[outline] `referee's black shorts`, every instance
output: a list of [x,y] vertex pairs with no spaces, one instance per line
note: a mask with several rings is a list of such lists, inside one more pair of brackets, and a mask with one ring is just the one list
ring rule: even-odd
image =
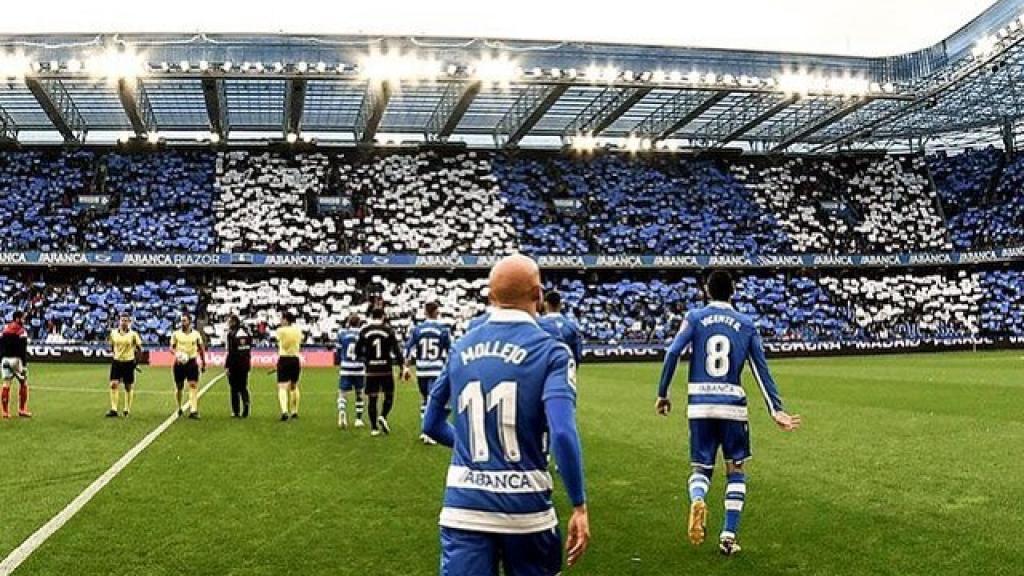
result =
[[385,375],[366,375],[365,393],[372,395],[376,395],[383,391],[386,394],[393,394],[395,390],[395,383],[392,373]]
[[121,361],[113,360],[110,369],[110,382],[118,381],[127,387],[133,385],[135,381],[136,361]]
[[293,356],[279,357],[277,365],[277,382],[282,383],[286,382],[293,383],[298,383],[301,375],[301,367],[300,358]]
[[183,364],[179,363],[175,363],[173,367],[173,373],[175,384],[178,389],[183,389],[185,382],[198,382],[200,373],[197,359],[193,358]]

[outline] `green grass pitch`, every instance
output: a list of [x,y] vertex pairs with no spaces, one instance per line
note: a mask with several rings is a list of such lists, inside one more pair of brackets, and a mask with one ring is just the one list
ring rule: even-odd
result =
[[[685,542],[686,427],[681,405],[668,420],[652,414],[657,364],[585,365],[580,374],[579,415],[583,437],[593,536],[591,551],[574,573],[607,576],[690,574],[898,575],[1019,574],[1024,551],[1024,498],[1020,497],[1024,466],[1024,360],[1018,352],[785,360],[772,363],[790,409],[805,416],[805,429],[789,435],[776,431],[757,402],[752,423],[755,459],[750,463],[748,502],[741,529],[742,556],[719,558],[712,541],[697,549]],[[335,429],[335,373],[326,369],[305,371],[301,421],[277,423],[272,376],[253,371],[254,417],[247,421],[229,419],[226,382],[218,382],[202,401],[203,421],[178,421],[18,570],[15,575],[338,575],[435,575],[438,553],[436,521],[448,458],[446,449],[419,445],[417,397],[414,386],[401,384],[390,438],[371,438],[366,431]],[[56,513],[170,413],[173,403],[167,369],[146,368],[131,420],[102,418],[107,406],[105,366],[33,365],[35,420],[0,422],[0,558]],[[710,533],[717,534],[721,520],[722,476],[719,470],[712,487]],[[677,397],[684,392],[682,374],[676,380]],[[565,497],[556,493],[564,520]]]

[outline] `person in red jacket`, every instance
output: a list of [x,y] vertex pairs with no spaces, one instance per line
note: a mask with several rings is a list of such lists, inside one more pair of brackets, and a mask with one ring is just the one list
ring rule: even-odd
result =
[[11,322],[5,326],[0,336],[0,379],[2,379],[2,393],[0,393],[0,402],[2,402],[0,417],[7,419],[11,418],[9,408],[12,381],[16,379],[19,383],[19,405],[18,416],[29,419],[32,415],[28,408],[29,390],[27,377],[28,334],[24,326],[24,312],[16,311],[13,315]]

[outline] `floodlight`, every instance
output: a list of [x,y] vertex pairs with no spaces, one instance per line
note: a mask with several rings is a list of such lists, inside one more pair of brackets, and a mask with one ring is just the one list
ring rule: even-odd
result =
[[148,143],[154,145],[158,144],[160,139],[159,133],[155,131],[148,133],[147,138]]
[[198,67],[200,71],[204,72],[208,71],[210,66],[208,61],[204,60],[200,60],[198,64]]
[[294,132],[289,132],[286,136],[286,140],[289,144],[293,144],[297,141],[298,137],[298,135]]
[[521,70],[515,61],[511,60],[507,54],[502,54],[496,57],[487,54],[483,54],[480,59],[473,63],[473,76],[480,81],[485,83],[506,85],[517,78],[520,74]]
[[667,74],[663,69],[657,69],[652,74],[652,81],[656,83],[663,83],[666,79]]
[[185,72],[188,72],[190,69],[190,62],[187,60],[182,60],[179,64],[180,69]]
[[272,69],[273,67],[274,72],[281,73],[284,69],[284,65],[282,62],[278,61],[272,64]]
[[226,73],[230,72],[232,70],[233,64],[231,61],[226,61],[221,66],[222,70]]
[[297,72],[305,74],[308,70],[308,63],[304,61],[300,61],[296,66]]
[[319,61],[316,65],[316,69],[318,73],[325,73],[327,69],[327,65],[324,61]]
[[209,136],[209,141],[214,144],[216,144],[220,142],[221,141],[221,137],[219,133],[215,132],[211,132]]
[[693,84],[697,84],[701,82],[701,77],[700,73],[694,70],[687,74],[686,78],[687,82]]
[[68,72],[72,73],[76,73],[80,72],[82,68],[82,62],[76,59],[72,59],[67,62],[66,68],[67,67]]

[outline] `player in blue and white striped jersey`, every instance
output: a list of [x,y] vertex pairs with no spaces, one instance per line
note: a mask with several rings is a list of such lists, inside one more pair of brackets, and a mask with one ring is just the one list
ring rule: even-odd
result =
[[[428,302],[425,306],[426,320],[414,327],[410,334],[405,347],[405,363],[402,374],[402,379],[408,381],[411,376],[410,369],[415,359],[417,381],[422,400],[420,408],[421,419],[425,411],[430,389],[444,366],[451,343],[449,327],[438,320],[440,308],[437,302]],[[428,444],[434,443],[429,437],[421,434],[421,440]]]
[[562,313],[562,300],[559,292],[552,290],[547,293],[544,298],[544,313],[538,320],[539,325],[557,339],[567,345],[573,353],[574,359],[578,366],[582,361],[583,351],[582,336],[576,323]]
[[355,427],[359,428],[364,426],[363,416],[364,408],[363,392],[365,387],[365,367],[362,361],[358,358],[356,347],[362,322],[360,317],[356,314],[351,314],[346,321],[346,327],[339,331],[337,338],[335,353],[336,362],[339,367],[339,387],[337,407],[338,411],[338,426],[343,429],[347,428],[348,422],[347,409],[348,397],[354,389],[355,395]]
[[[572,567],[590,544],[582,459],[575,417],[575,363],[568,348],[537,326],[535,315],[542,292],[539,269],[534,261],[520,254],[502,259],[490,273],[490,286],[494,307],[487,322],[470,331],[453,345],[447,364],[432,388],[422,431],[453,450],[441,516],[441,574],[447,576],[497,576],[500,564],[506,576],[554,576],[562,567],[561,539],[552,499],[553,482],[548,466],[543,436],[550,432],[550,445],[574,510],[568,525],[567,562]],[[451,410],[455,412],[454,425],[446,420]]]
[[720,551],[726,555],[738,554],[737,533],[746,493],[744,462],[751,457],[746,394],[741,384],[742,367],[749,360],[752,372],[772,418],[782,430],[793,431],[801,425],[801,416],[786,414],[775,383],[769,371],[760,336],[751,318],[736,311],[729,302],[734,292],[733,280],[727,272],[715,271],[707,278],[706,291],[711,301],[706,307],[688,312],[679,332],[667,350],[659,386],[656,412],[667,416],[672,406],[669,396],[669,388],[680,356],[688,347],[692,347],[689,369],[687,414],[689,419],[692,475],[689,480],[690,510],[688,531],[691,542],[696,546],[704,541],[707,510],[705,499],[719,448],[726,464],[727,478],[724,526],[719,539]]

